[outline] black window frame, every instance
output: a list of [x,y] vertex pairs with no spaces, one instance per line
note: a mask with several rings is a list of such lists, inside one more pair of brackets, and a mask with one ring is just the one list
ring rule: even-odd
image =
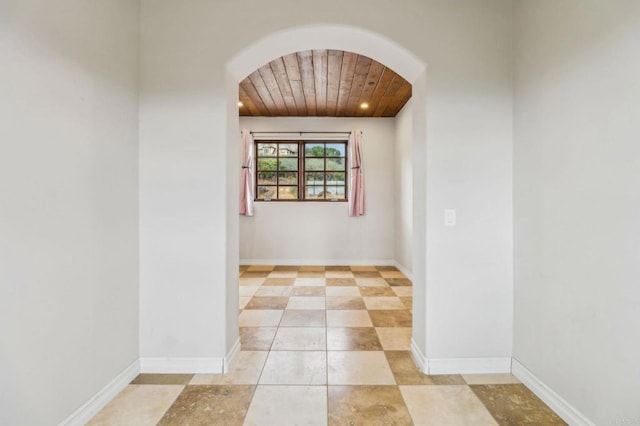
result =
[[[312,140],[308,139],[284,140],[254,139],[254,168],[255,172],[254,181],[254,202],[337,202],[339,203],[348,201],[348,188],[349,176],[348,163],[348,140]],[[279,164],[281,148],[276,148],[275,155],[269,156],[260,156],[258,148],[260,144],[279,144],[289,145],[294,144],[298,145],[298,154],[297,158],[298,162],[297,171],[297,185],[279,183],[279,177],[277,167],[274,173],[276,173],[276,183],[273,185],[258,185],[258,181],[260,173],[258,166],[260,158],[271,158],[276,159],[276,164]],[[344,187],[344,198],[306,198],[306,187],[320,187],[324,188],[323,192],[325,196],[329,193],[327,188],[337,188]],[[324,159],[324,170],[305,170],[305,159]],[[327,173],[344,173],[344,185],[328,185],[326,177]],[[324,173],[323,184],[319,185],[308,185],[306,179],[306,173]],[[293,187],[297,186],[297,198],[279,198],[279,187]],[[324,146],[324,156],[307,156],[305,146],[323,144]],[[327,170],[327,159],[344,159],[344,171],[340,170]],[[343,145],[344,156],[328,156],[326,151],[327,145]],[[259,189],[262,186],[268,186],[275,187],[275,198],[260,198]],[[287,156],[286,158],[296,158]],[[273,172],[269,170],[263,172]]]

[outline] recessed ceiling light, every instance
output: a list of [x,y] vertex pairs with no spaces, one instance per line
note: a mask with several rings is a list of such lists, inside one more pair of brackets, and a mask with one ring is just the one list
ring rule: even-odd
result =
[[360,104],[360,108],[363,109],[367,109],[369,106],[370,105],[366,102],[364,102]]
[[238,101],[238,107],[243,107],[243,103],[240,101]]

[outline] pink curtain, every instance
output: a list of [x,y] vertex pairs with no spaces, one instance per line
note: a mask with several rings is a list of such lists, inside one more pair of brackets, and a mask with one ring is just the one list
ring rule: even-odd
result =
[[254,216],[254,176],[253,167],[254,149],[253,138],[249,130],[242,130],[241,133],[242,155],[242,169],[240,209],[240,215],[249,216]]
[[362,133],[359,129],[351,132],[349,139],[349,163],[350,173],[348,202],[349,216],[353,217],[365,215],[364,179],[363,175],[361,147],[362,143]]

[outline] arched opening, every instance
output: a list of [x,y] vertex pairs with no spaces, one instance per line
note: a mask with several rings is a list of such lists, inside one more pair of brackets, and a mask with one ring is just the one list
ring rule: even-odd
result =
[[248,75],[272,59],[294,52],[312,49],[333,49],[354,52],[365,55],[390,67],[413,85],[411,113],[411,170],[412,191],[410,203],[411,215],[411,266],[410,277],[413,282],[413,323],[412,352],[421,368],[426,344],[426,304],[425,289],[426,267],[426,70],[425,64],[401,46],[377,34],[351,27],[324,25],[319,25],[286,30],[261,39],[237,54],[227,65],[226,91],[227,107],[227,179],[226,290],[226,342],[229,359],[239,350],[237,306],[238,300],[237,273],[239,264],[239,220],[238,215],[239,183],[239,172],[236,166],[239,162],[238,130],[239,124],[237,100],[238,84]]

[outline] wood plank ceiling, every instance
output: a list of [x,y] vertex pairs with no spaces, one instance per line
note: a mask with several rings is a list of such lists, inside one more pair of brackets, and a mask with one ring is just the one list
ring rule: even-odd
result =
[[412,85],[396,73],[382,64],[368,57],[348,52],[333,50],[314,50],[294,53],[276,59],[258,69],[242,81],[239,86],[239,112],[241,116],[319,116],[352,117],[395,117],[412,95]]

